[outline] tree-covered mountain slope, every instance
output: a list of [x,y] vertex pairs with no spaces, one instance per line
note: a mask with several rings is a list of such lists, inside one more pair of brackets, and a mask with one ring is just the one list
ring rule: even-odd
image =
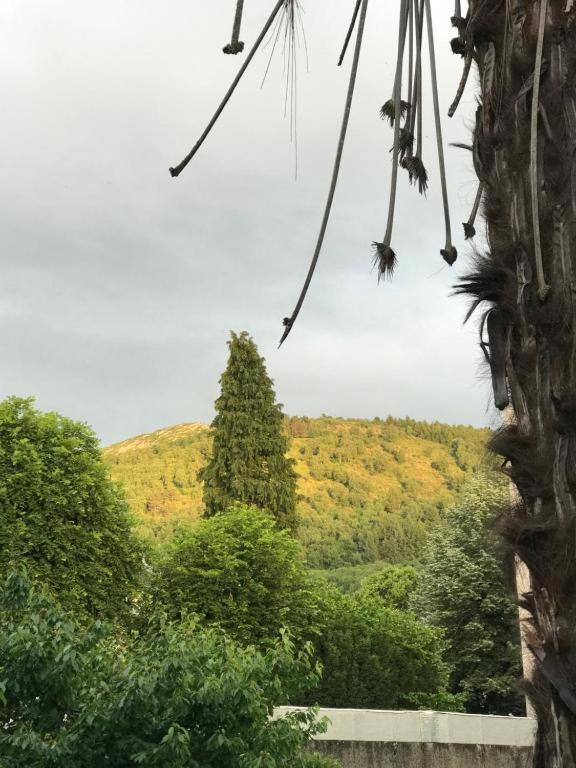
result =
[[[287,417],[285,423],[298,476],[298,512],[300,520],[298,535],[304,546],[309,565],[318,568],[332,568],[344,565],[381,560],[404,562],[418,558],[426,531],[452,501],[467,475],[486,463],[485,447],[489,430],[414,421],[410,419],[362,420],[358,419]],[[202,489],[196,475],[210,454],[211,438],[210,428],[201,424],[183,424],[127,440],[105,449],[104,454],[113,478],[124,485],[128,500],[146,535],[158,539],[167,538],[176,522],[196,520],[202,511]]]

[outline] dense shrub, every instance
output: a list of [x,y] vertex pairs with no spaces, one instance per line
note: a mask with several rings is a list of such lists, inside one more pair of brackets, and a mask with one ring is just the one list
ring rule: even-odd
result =
[[286,530],[279,530],[272,515],[250,507],[237,505],[220,514],[203,520],[192,529],[182,529],[168,546],[159,565],[153,588],[156,602],[163,605],[173,619],[188,613],[196,613],[205,624],[222,626],[232,637],[246,644],[264,645],[276,639],[282,627],[287,626],[298,639],[310,635],[317,610],[315,594],[301,559],[299,545]]
[[148,635],[121,639],[108,634],[99,623],[83,629],[50,598],[31,589],[29,582],[12,572],[0,593],[0,764],[5,768],[126,768],[139,766],[152,768],[327,768],[328,763],[304,750],[309,738],[323,727],[312,710],[271,721],[273,707],[294,697],[302,687],[308,687],[318,679],[307,650],[296,653],[286,634],[265,653],[239,647],[219,631],[201,629],[192,621],[163,625]]
[[118,618],[126,615],[141,571],[142,551],[132,533],[128,507],[123,495],[110,479],[101,455],[97,438],[89,427],[54,413],[41,413],[34,408],[31,399],[9,398],[0,404],[0,574],[5,574],[9,565],[24,564],[33,579],[48,585],[65,606],[97,616]]

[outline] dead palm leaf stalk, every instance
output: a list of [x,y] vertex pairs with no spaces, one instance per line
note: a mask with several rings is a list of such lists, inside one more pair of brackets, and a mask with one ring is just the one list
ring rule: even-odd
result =
[[302,289],[292,314],[283,320],[284,330],[278,346],[281,346],[289,335],[301,309],[312,279],[322,247],[337,184],[349,120],[357,75],[368,4],[368,0],[362,0],[355,47],[344,111],[330,186],[318,237],[311,263]]

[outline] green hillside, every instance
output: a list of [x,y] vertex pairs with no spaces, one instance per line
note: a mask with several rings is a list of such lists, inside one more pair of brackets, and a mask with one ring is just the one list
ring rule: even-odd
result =
[[[468,427],[419,422],[410,419],[362,420],[357,419],[286,417],[286,429],[292,440],[290,454],[295,460],[298,480],[300,526],[299,533],[310,567],[332,568],[382,560],[399,563],[417,558],[426,531],[452,501],[467,476],[487,461],[484,448],[489,431]],[[129,502],[147,536],[162,540],[169,536],[175,522],[196,520],[202,512],[202,489],[196,478],[210,451],[210,428],[200,424],[182,424],[128,440],[105,449],[104,454],[113,478],[124,485]]]

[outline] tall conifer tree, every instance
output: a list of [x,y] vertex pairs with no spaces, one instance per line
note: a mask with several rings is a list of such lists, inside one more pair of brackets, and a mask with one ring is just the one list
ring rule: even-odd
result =
[[223,511],[235,501],[251,504],[272,513],[280,526],[293,529],[296,523],[296,475],[293,468],[293,460],[286,458],[288,442],[283,430],[283,416],[280,405],[276,403],[272,380],[268,377],[264,359],[260,356],[253,340],[245,331],[239,334],[232,333],[228,345],[230,352],[227,366],[220,380],[221,393],[215,404],[217,414],[212,424],[214,435],[212,458],[198,476],[204,481],[205,516],[210,516]]

